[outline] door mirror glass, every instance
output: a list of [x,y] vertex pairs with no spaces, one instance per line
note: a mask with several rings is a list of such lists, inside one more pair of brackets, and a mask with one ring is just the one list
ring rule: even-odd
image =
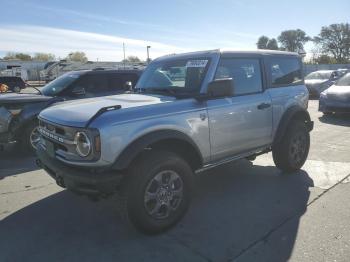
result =
[[78,96],[82,96],[86,94],[85,88],[80,86],[75,86],[77,87],[73,88],[72,93],[73,95]]
[[212,97],[232,97],[234,94],[234,84],[232,78],[226,78],[222,79],[218,79],[213,81],[208,84],[207,94]]
[[133,87],[133,86],[131,81],[127,81],[126,83],[125,81],[124,88],[125,90],[132,91]]

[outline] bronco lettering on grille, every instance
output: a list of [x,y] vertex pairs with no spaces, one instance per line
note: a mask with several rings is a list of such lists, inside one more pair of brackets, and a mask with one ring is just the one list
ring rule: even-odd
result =
[[62,143],[64,143],[64,139],[58,136],[47,131],[42,128],[39,128],[39,132],[43,135],[47,137]]

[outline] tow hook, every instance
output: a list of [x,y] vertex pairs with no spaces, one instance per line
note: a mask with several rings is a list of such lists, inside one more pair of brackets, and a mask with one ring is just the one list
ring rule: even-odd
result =
[[65,188],[65,186],[64,179],[62,177],[58,176],[56,179],[56,184],[61,187]]
[[42,168],[42,164],[40,159],[36,159],[35,161],[36,165],[40,168]]

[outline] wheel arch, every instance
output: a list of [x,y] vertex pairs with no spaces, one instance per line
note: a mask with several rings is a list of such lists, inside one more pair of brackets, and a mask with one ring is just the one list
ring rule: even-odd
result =
[[310,132],[313,128],[313,122],[311,119],[310,115],[307,110],[300,106],[294,105],[296,106],[292,106],[286,110],[282,117],[280,121],[274,137],[273,144],[274,145],[280,142],[283,137],[283,136],[288,128],[288,126],[291,122],[299,120],[305,123],[308,129]]
[[171,130],[159,130],[157,131],[153,131],[140,137],[127,146],[117,158],[113,165],[113,169],[120,170],[126,169],[136,158],[142,154],[147,152],[147,150],[151,150],[158,149],[170,151],[178,154],[186,160],[193,170],[198,169],[203,163],[202,155],[198,147],[189,136],[179,131]]

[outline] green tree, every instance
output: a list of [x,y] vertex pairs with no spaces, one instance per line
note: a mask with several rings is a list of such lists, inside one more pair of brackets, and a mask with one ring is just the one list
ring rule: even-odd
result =
[[314,61],[318,64],[336,64],[337,62],[337,61],[334,57],[324,54],[322,55],[321,55]]
[[339,24],[330,24],[332,25],[322,27],[320,34],[313,39],[315,43],[320,46],[322,53],[330,55],[339,63],[349,62],[350,58],[350,23],[341,23]]
[[84,52],[76,51],[71,53],[67,56],[67,58],[66,59],[70,61],[79,62],[87,62],[88,60],[88,58],[87,58],[85,53]]
[[4,58],[3,58],[4,60],[17,59],[25,61],[29,61],[33,59],[32,58],[29,54],[22,53],[8,52]]
[[264,36],[259,37],[259,38],[256,44],[258,49],[267,49],[267,45],[269,41],[269,38],[268,37],[263,35]]
[[268,41],[266,49],[275,50],[279,50],[278,44],[276,39],[274,38],[270,39],[268,40],[270,41]]
[[304,50],[304,44],[310,40],[310,39],[303,30],[297,29],[295,30],[288,30],[281,32],[281,33],[278,37],[278,41],[281,45],[281,49],[284,50],[294,52],[299,52]]
[[34,57],[33,55],[33,60],[44,61],[51,61],[55,60],[55,55],[50,53],[35,53]]
[[271,38],[271,39],[266,36],[261,36],[260,38],[259,36],[258,42],[256,44],[258,49],[263,49],[278,50],[278,44],[275,38]]

